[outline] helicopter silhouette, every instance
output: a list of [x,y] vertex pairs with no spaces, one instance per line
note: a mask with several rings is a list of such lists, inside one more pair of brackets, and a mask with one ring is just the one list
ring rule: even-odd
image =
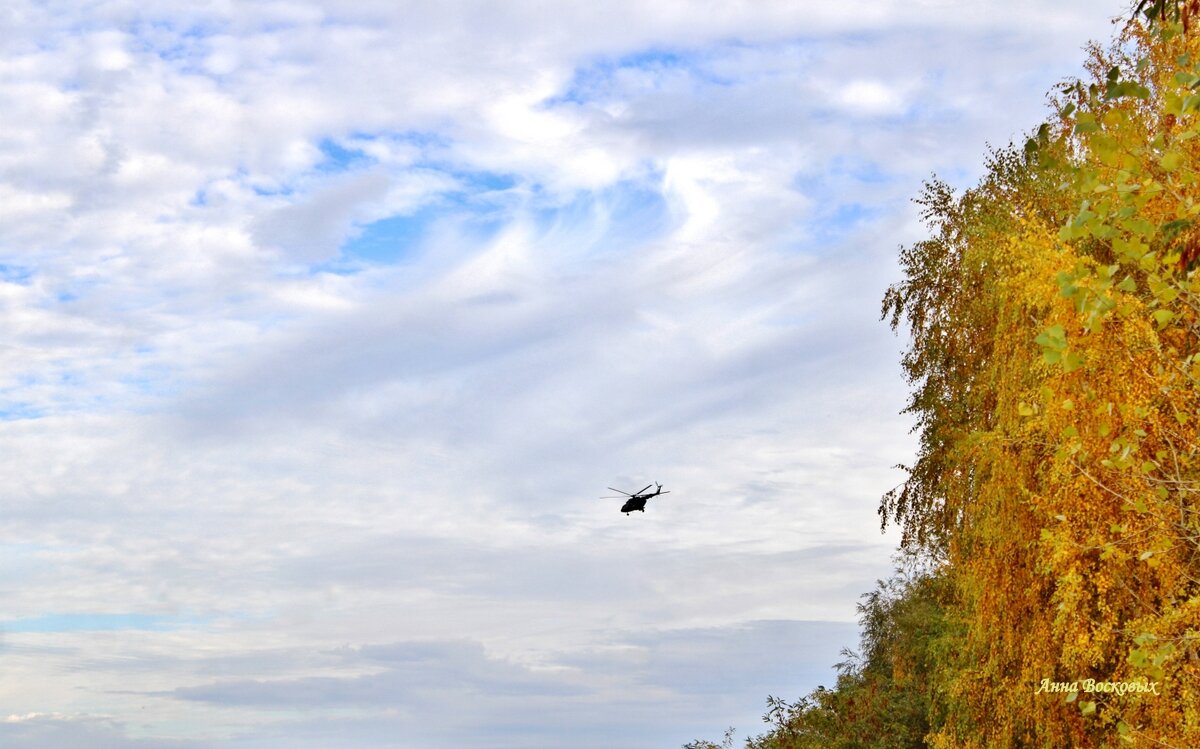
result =
[[615,498],[627,498],[620,511],[628,515],[630,513],[634,511],[640,511],[645,512],[645,506],[648,499],[662,494],[671,493],[668,491],[662,491],[662,485],[655,483],[656,491],[652,492],[647,492],[651,485],[648,485],[641,490],[631,494],[622,490],[611,487],[607,487],[611,490],[618,492],[625,497],[602,497],[602,499]]

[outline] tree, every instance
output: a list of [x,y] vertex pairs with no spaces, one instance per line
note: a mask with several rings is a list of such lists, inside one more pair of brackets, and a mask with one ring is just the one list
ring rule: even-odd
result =
[[[945,722],[931,734],[932,746],[1096,746],[1143,741],[1162,746],[1200,746],[1200,701],[1194,659],[1200,608],[1200,550],[1196,506],[1200,449],[1195,420],[1200,412],[1200,284],[1195,265],[1200,252],[1200,173],[1195,171],[1200,104],[1196,40],[1173,22],[1150,29],[1133,24],[1108,53],[1092,49],[1092,83],[1063,86],[1056,104],[1057,122],[1041,127],[1019,155],[1014,148],[995,154],[984,182],[957,199],[935,182],[922,199],[934,236],[902,253],[905,279],[887,292],[883,309],[895,328],[907,322],[913,341],[903,363],[915,390],[910,405],[921,432],[921,450],[905,484],[882,499],[881,517],[904,527],[904,545],[943,560],[957,593],[951,616],[966,628],[962,648],[939,666],[947,693]],[[1159,681],[1174,693],[1157,700],[1082,693],[1046,694],[1037,685],[1087,683],[1088,678],[1103,684]]]
[[[948,590],[941,575],[898,575],[887,581],[879,581],[876,590],[863,596],[858,608],[863,633],[859,653],[843,651],[844,661],[838,665],[838,679],[833,689],[820,688],[792,703],[769,695],[763,720],[772,727],[766,734],[746,739],[746,749],[915,749],[923,746],[933,712],[936,692],[930,678],[940,649],[946,646],[945,596]],[[710,742],[692,742],[683,749],[728,749],[731,744],[732,728],[721,747]]]
[[904,484],[881,498],[881,521],[902,528],[902,548],[931,567],[925,574],[882,583],[861,605],[862,651],[840,665],[837,683],[791,703],[770,698],[767,734],[747,740],[748,749],[908,749],[1182,747],[1200,747],[1200,35],[1188,32],[1200,0],[1146,0],[1135,7],[1154,23],[1129,23],[1110,49],[1091,48],[1087,80],[1063,84],[1053,100],[1054,116],[1023,144],[992,152],[983,181],[960,194],[933,179],[918,200],[931,235],[900,252],[903,279],[883,296],[883,317],[912,336],[901,363],[913,391],[908,406],[921,440]]

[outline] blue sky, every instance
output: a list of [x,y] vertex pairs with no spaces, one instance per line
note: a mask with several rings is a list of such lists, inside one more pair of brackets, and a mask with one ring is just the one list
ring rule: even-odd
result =
[[[856,645],[855,602],[889,571],[897,535],[879,532],[875,506],[913,454],[897,340],[877,316],[900,246],[922,237],[913,199],[933,172],[963,187],[981,173],[988,146],[1020,141],[1046,117],[1045,92],[1081,69],[1089,39],[1106,39],[1123,2],[751,2],[561,3],[503,2],[43,3],[14,0],[0,51],[0,456],[7,481],[0,533],[0,744],[17,747],[421,749],[439,747],[646,749],[758,730],[767,694],[794,698],[831,679],[841,648]],[[635,516],[621,516],[606,486],[635,489],[654,480],[672,491]]]

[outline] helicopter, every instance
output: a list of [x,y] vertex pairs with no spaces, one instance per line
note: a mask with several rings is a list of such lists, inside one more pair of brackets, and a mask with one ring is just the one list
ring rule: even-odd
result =
[[628,514],[634,511],[645,511],[645,506],[648,499],[662,494],[671,493],[668,491],[662,491],[662,485],[655,483],[656,491],[652,492],[647,492],[651,485],[648,485],[637,492],[632,494],[612,487],[607,487],[611,490],[618,492],[626,497],[602,497],[602,499],[615,498],[628,498],[619,511]]

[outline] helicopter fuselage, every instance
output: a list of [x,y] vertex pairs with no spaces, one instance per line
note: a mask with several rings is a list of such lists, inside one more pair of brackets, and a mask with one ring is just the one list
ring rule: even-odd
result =
[[645,506],[647,501],[647,497],[635,497],[626,501],[620,511],[627,514],[633,511],[640,511],[645,512]]

